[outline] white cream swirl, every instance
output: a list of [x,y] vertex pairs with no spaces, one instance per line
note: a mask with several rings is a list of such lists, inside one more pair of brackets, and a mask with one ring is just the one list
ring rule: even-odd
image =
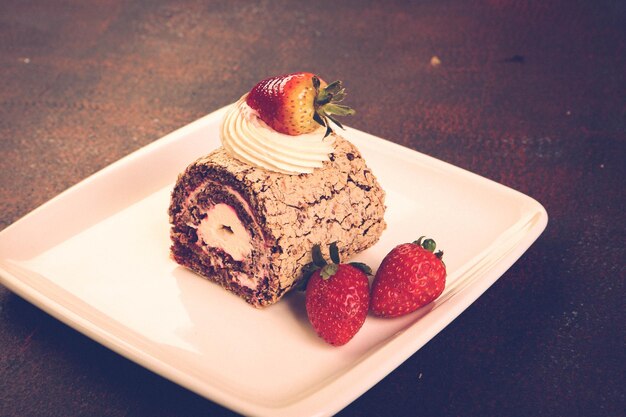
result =
[[227,112],[222,122],[220,136],[223,147],[234,157],[255,166],[277,172],[291,174],[312,173],[314,169],[322,167],[323,162],[329,160],[329,155],[333,150],[334,136],[330,135],[324,138],[325,130],[322,126],[313,132],[295,136],[284,134],[276,131],[270,127],[260,118],[255,110],[248,106],[245,95],[234,104]]

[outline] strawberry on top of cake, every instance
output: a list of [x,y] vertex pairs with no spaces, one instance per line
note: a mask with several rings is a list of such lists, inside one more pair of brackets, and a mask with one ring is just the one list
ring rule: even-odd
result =
[[221,138],[223,146],[235,157],[243,161],[272,171],[291,174],[312,173],[314,169],[322,167],[324,161],[328,161],[333,149],[334,138],[331,134],[331,122],[342,127],[336,116],[354,115],[354,110],[339,103],[347,96],[340,80],[328,84],[316,75],[308,72],[300,72],[268,78],[259,82],[232,107],[225,117],[222,125]]

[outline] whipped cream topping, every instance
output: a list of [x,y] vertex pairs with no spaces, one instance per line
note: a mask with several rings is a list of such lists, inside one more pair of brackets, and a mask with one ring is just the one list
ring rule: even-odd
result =
[[260,118],[255,110],[248,106],[245,95],[227,111],[222,123],[220,137],[223,146],[233,157],[257,167],[261,167],[272,171],[289,174],[312,173],[314,169],[322,167],[323,162],[329,160],[329,155],[333,150],[334,136],[330,135],[324,138],[326,130],[323,126],[313,132],[295,136],[284,134],[276,131],[269,126]]

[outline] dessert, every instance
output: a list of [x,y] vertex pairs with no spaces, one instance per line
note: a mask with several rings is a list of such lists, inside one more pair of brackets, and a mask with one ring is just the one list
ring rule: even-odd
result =
[[327,84],[311,73],[298,73],[263,80],[228,110],[220,133],[222,146],[192,163],[179,176],[173,191],[169,211],[171,226],[172,256],[175,261],[236,294],[255,307],[263,307],[274,303],[302,279],[302,268],[311,261],[311,247],[317,244],[327,248],[331,242],[336,242],[342,257],[347,258],[375,244],[386,226],[384,219],[384,192],[356,147],[330,129],[330,122],[339,124],[334,116],[352,114],[350,109],[338,103],[346,95],[340,83]]

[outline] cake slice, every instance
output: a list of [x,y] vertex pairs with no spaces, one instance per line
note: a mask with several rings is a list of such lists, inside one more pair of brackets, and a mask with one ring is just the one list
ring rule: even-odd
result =
[[248,103],[248,94],[234,105],[225,118],[221,133],[223,146],[192,163],[179,176],[173,191],[169,211],[171,226],[172,256],[177,263],[220,285],[257,308],[274,304],[301,279],[303,266],[311,262],[311,249],[315,243],[327,248],[331,242],[337,242],[344,260],[376,243],[384,229],[385,193],[355,146],[324,126],[318,126],[313,132],[294,135],[278,132],[268,125]]

